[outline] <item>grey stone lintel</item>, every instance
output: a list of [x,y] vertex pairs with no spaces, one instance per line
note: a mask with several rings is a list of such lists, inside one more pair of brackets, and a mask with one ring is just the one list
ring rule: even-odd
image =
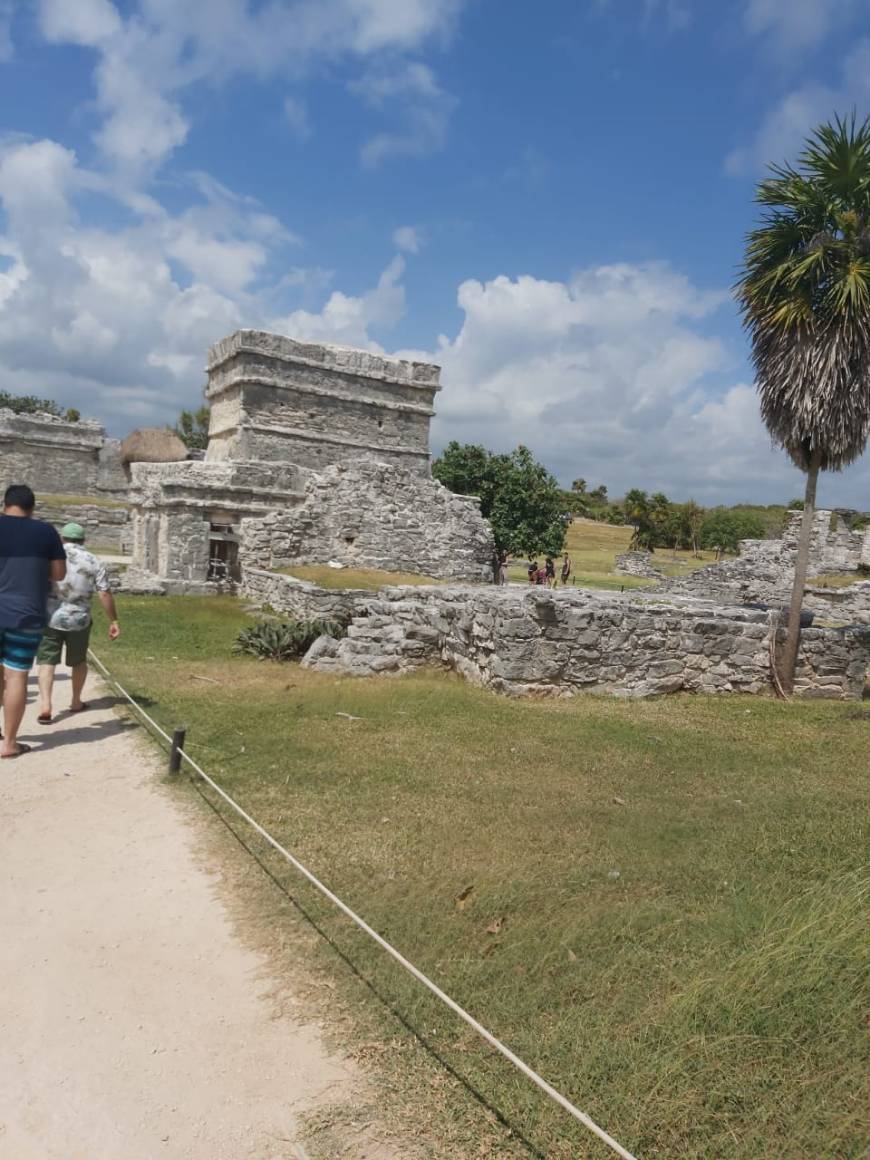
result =
[[[434,408],[421,404],[369,397],[358,395],[346,395],[318,386],[275,376],[248,373],[240,368],[239,374],[222,383],[207,387],[205,397],[212,399],[228,391],[250,384],[267,386],[272,389],[327,398],[341,402],[367,405],[382,410],[413,413],[433,417],[436,413]],[[403,386],[412,385],[402,382]],[[430,385],[427,390],[433,389]]]
[[402,447],[376,444],[348,439],[338,436],[332,436],[296,428],[278,427],[254,423],[242,423],[239,427],[232,430],[249,431],[284,438],[296,438],[308,442],[356,448],[378,454],[394,454],[429,460],[430,454],[428,450],[421,450]]
[[212,346],[209,351],[206,373],[211,374],[238,354],[251,354],[287,363],[334,371],[343,375],[366,378],[427,391],[440,391],[440,367],[435,364],[414,362],[326,343],[307,343],[262,331],[240,330]]

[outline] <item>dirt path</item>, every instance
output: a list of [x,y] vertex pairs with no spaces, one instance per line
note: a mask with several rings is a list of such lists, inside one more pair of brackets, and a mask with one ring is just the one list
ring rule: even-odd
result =
[[[0,1153],[3,1160],[244,1160],[299,1160],[307,1155],[299,1140],[301,1114],[356,1098],[361,1083],[349,1062],[328,1055],[316,1028],[274,1014],[266,997],[273,984],[265,960],[237,940],[220,897],[220,876],[205,869],[195,820],[158,780],[156,761],[133,727],[112,713],[112,697],[91,679],[92,710],[80,716],[62,714],[52,727],[39,727],[31,704],[21,735],[35,750],[19,760],[0,762]],[[373,1158],[388,1155],[381,1147],[359,1142],[341,1155]],[[56,704],[68,704],[69,685],[59,673]]]

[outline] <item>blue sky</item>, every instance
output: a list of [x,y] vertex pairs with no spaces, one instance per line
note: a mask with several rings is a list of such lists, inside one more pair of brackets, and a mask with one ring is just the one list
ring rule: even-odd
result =
[[[704,502],[785,500],[801,491],[801,478],[769,444],[759,422],[745,344],[729,293],[753,211],[753,186],[767,161],[793,156],[807,130],[836,111],[870,112],[870,2],[864,0],[577,0],[221,0],[0,0],[0,382],[9,389],[46,394],[103,420],[114,434],[167,420],[200,400],[206,347],[240,325],[435,359],[444,367],[432,444],[456,437],[503,449],[524,440],[565,482],[580,474],[617,492],[637,485]],[[867,458],[847,472],[823,480],[820,500],[868,508]]]

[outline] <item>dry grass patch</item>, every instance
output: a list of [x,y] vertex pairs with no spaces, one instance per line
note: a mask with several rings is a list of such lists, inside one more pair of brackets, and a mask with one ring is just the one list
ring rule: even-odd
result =
[[[859,912],[867,890],[863,864],[868,724],[850,706],[682,696],[638,703],[583,696],[570,701],[511,701],[435,672],[397,680],[353,680],[234,657],[229,650],[244,616],[231,600],[127,599],[124,636],[112,650],[111,663],[166,727],[186,722],[191,750],[233,795],[369,921],[569,1096],[640,1156],[755,1158],[759,1156],[860,1157],[868,1148],[858,1115],[867,1089],[861,1009],[867,998]],[[381,997],[377,1000],[327,945],[313,942],[324,984],[385,1087],[384,1105],[406,1136],[431,1157],[511,1156],[592,1157],[605,1154],[302,883],[255,843],[264,861]],[[436,1066],[389,1010],[389,1005],[512,1125],[512,1136]]]
[[421,574],[406,572],[392,572],[372,569],[332,568],[327,565],[309,565],[305,566],[293,566],[277,569],[280,573],[313,583],[321,587],[331,589],[351,589],[374,590],[390,585],[411,585],[418,586],[444,583],[445,582]]

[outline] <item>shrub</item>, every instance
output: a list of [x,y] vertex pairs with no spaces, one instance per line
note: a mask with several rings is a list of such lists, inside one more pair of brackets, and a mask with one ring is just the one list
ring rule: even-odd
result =
[[345,634],[347,622],[339,619],[316,619],[304,621],[291,620],[262,620],[243,630],[238,634],[234,648],[235,652],[277,661],[285,661],[301,657],[320,636],[327,635],[339,638]]

